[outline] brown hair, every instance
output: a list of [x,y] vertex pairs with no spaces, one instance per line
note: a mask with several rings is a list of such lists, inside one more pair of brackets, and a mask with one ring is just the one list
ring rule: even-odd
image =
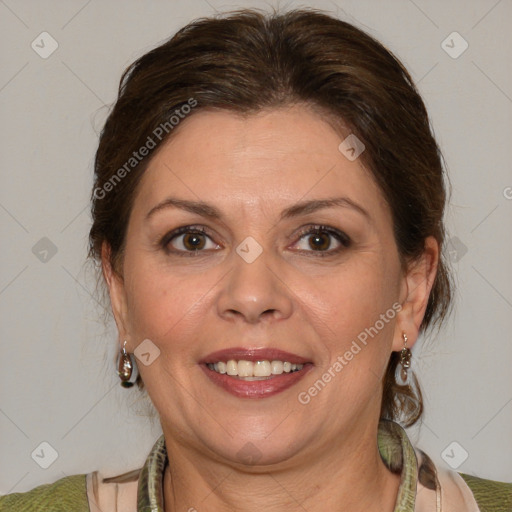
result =
[[[101,245],[106,241],[110,249],[110,261],[115,271],[120,271],[126,230],[138,182],[155,151],[139,161],[131,160],[135,152],[156,138],[160,145],[172,135],[176,118],[207,108],[222,109],[242,114],[299,103],[311,106],[354,133],[367,147],[360,157],[380,187],[392,211],[395,238],[402,264],[406,265],[422,254],[426,237],[433,235],[443,249],[445,236],[443,219],[446,197],[441,153],[431,131],[426,108],[409,74],[397,58],[378,41],[354,26],[312,8],[267,14],[254,10],[243,10],[212,18],[203,18],[190,23],[165,42],[141,57],[128,67],[121,78],[117,100],[103,128],[96,155],[89,256],[97,262],[101,262]],[[407,426],[419,420],[423,410],[422,395],[416,380],[413,388],[400,386],[394,377],[399,363],[399,352],[392,352],[384,379],[381,417],[402,421]],[[452,282],[444,256],[441,252],[437,273],[421,327],[422,331],[442,322],[451,306]],[[138,377],[138,385],[141,390],[144,384]]]

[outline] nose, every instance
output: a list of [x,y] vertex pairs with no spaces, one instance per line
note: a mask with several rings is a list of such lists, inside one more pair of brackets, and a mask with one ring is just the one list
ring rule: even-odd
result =
[[286,278],[282,270],[269,253],[269,251],[264,250],[254,261],[249,262],[234,252],[232,256],[232,266],[226,277],[221,281],[223,286],[219,295],[217,305],[219,315],[228,321],[242,321],[253,324],[263,321],[282,320],[289,317],[293,310],[293,293],[286,283]]

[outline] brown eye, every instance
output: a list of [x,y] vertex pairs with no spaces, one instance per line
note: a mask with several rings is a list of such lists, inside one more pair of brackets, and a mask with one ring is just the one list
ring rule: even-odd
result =
[[[164,236],[160,243],[166,252],[181,255],[197,255],[205,249],[215,249],[220,247],[212,241],[204,228],[191,226],[186,226],[177,229]],[[207,247],[208,241],[210,241],[211,246]]]
[[317,234],[311,234],[309,240],[310,247],[314,250],[328,250],[331,244],[330,235],[326,233],[319,233]]
[[204,239],[204,235],[196,233],[188,233],[183,236],[182,242],[186,249],[192,250],[196,250],[204,248],[205,243]]
[[[335,229],[324,226],[314,226],[301,232],[300,237],[302,239],[306,239],[307,243],[307,247],[299,247],[299,250],[303,250],[307,252],[317,252],[319,256],[324,256],[336,253],[350,246],[351,242],[350,238],[342,232]],[[333,244],[338,246],[332,249]]]

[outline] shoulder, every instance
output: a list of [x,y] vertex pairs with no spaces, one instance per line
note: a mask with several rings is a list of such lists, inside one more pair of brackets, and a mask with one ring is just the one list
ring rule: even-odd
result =
[[459,474],[471,490],[482,512],[501,512],[512,511],[512,483],[508,483],[485,479],[462,473]]
[[45,510],[53,512],[90,512],[87,496],[86,474],[79,474],[65,477],[53,483],[41,485],[29,491],[21,493],[16,493],[0,496],[0,512],[35,512]]
[[418,464],[418,491],[422,491],[417,493],[418,510],[435,510],[433,506],[434,502],[440,503],[443,511],[486,512],[512,512],[512,483],[501,482],[485,479],[454,471],[443,466],[434,464],[432,460],[421,449],[415,448]]
[[113,477],[107,477],[99,471],[69,476],[50,484],[45,484],[23,493],[16,493],[0,496],[0,512],[38,512],[42,511],[55,512],[113,512],[119,510],[126,512],[137,511],[137,492],[140,470],[139,469]]
[[401,471],[402,475],[401,487],[404,493],[409,495],[404,500],[415,504],[414,512],[429,512],[439,510],[446,512],[512,512],[512,483],[508,483],[485,479],[454,471],[441,464],[437,464],[421,449],[412,445],[403,427],[397,423],[389,420],[381,420],[379,424],[379,449],[382,457],[388,467],[395,472]]

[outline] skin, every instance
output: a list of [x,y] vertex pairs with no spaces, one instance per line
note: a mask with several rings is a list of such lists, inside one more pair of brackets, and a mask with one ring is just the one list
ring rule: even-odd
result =
[[[439,249],[433,237],[426,240],[424,256],[407,269],[401,267],[394,238],[390,209],[377,185],[358,159],[351,162],[337,149],[343,138],[315,112],[301,104],[242,117],[226,111],[200,111],[188,117],[153,158],[140,183],[129,222],[121,272],[114,272],[108,262],[108,245],[103,248],[103,267],[121,340],[127,340],[127,350],[132,353],[141,341],[149,338],[161,352],[151,365],[138,364],[145,386],[160,416],[170,462],[164,478],[165,512],[195,508],[202,512],[215,511],[394,510],[400,477],[391,473],[381,460],[376,442],[382,392],[382,380],[391,352],[403,348],[402,332],[407,332],[409,348],[416,341],[437,268]],[[298,384],[274,396],[262,399],[237,398],[211,383],[197,363],[212,351],[238,346],[253,348],[274,347],[309,358],[315,366]],[[308,390],[365,329],[374,324],[396,302],[402,308],[306,406],[298,402],[298,393]],[[367,211],[368,218],[351,207],[332,207],[280,221],[280,211],[303,200],[348,197]],[[170,196],[212,204],[223,213],[220,221],[169,206],[146,218],[149,211]],[[186,256],[166,251],[158,241],[177,227],[202,225],[209,232],[199,237],[204,251],[191,256],[190,236],[177,236],[167,247]],[[301,235],[300,229],[320,224],[342,231],[352,240],[347,248],[325,232],[319,243],[327,257],[320,257],[312,235]],[[246,263],[235,250],[248,235],[259,243],[263,252],[253,263]],[[242,464],[238,451],[251,445],[258,457],[255,464]]]

